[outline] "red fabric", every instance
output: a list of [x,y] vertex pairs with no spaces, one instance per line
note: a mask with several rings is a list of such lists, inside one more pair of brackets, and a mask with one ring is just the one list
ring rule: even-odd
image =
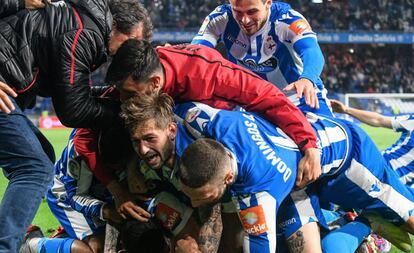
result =
[[100,182],[106,186],[108,184],[113,180],[115,180],[114,171],[110,168],[105,166],[97,159],[98,145],[98,132],[90,129],[81,128],[77,130],[74,140],[75,149],[78,154],[85,159],[89,168],[94,175]]
[[157,49],[165,72],[166,80],[163,91],[173,97],[176,102],[192,100],[193,101],[199,101],[221,109],[233,109],[236,105],[240,105],[248,111],[256,112],[261,114],[278,126],[295,141],[302,150],[312,147],[316,148],[316,136],[304,115],[277,87],[259,77],[250,71],[226,60],[216,50],[200,45],[180,45],[178,46],[162,47]]

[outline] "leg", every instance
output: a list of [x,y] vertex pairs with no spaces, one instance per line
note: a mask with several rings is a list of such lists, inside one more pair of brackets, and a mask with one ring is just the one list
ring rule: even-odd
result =
[[326,227],[327,227],[319,205],[319,201],[312,186],[292,192],[282,203],[278,215],[278,229],[283,235],[286,241],[287,247],[290,252],[322,252],[320,242],[321,238],[318,223]]
[[3,169],[4,173],[9,180],[9,183],[2,200],[0,207],[0,252],[17,252],[27,228],[31,223],[45,193],[49,184],[51,183],[53,172],[53,164],[43,150],[42,146],[33,130],[34,126],[30,121],[21,111],[16,104],[17,109],[8,115],[0,112],[0,165]]
[[53,186],[47,193],[47,199],[49,207],[51,211],[59,222],[64,228],[66,232],[70,238],[76,238],[82,240],[89,236],[99,234],[104,234],[105,222],[92,218],[81,213],[75,210],[70,206],[62,202],[58,198],[59,194],[58,193],[59,188],[64,190],[63,184],[59,180],[55,178]]

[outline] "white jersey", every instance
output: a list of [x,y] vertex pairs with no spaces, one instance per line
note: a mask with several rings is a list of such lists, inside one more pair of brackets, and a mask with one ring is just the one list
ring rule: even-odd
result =
[[414,181],[414,115],[404,115],[392,118],[392,124],[393,130],[397,132],[401,132],[400,138],[392,145],[382,152],[385,159],[399,176],[401,181],[408,186],[413,187]]
[[[246,35],[240,28],[232,13],[231,6],[227,4],[219,6],[209,15],[206,18],[198,33],[192,40],[192,44],[202,44],[210,47],[214,47],[220,42],[224,43],[227,53],[227,58],[234,63],[241,65],[251,70],[264,79],[271,82],[282,89],[288,84],[303,78],[309,79],[314,84],[319,99],[322,100],[326,99],[326,90],[323,85],[322,81],[319,77],[324,65],[324,59],[318,44],[316,35],[304,17],[285,3],[274,2],[271,7],[267,21],[261,29],[251,36]],[[287,94],[296,105],[300,105],[305,102],[296,98],[296,95],[291,94]]]

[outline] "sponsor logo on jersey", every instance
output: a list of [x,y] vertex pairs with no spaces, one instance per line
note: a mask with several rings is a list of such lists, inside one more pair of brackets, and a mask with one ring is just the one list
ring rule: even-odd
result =
[[296,222],[296,218],[293,217],[293,218],[286,220],[283,221],[278,224],[278,227],[281,229],[283,229],[289,225],[295,224]]
[[268,55],[272,55],[276,52],[277,46],[276,42],[274,41],[272,36],[269,35],[265,40],[264,44],[264,48],[263,49],[265,54]]
[[181,221],[181,216],[179,212],[163,203],[158,203],[157,207],[156,208],[155,215],[162,223],[165,229],[171,230],[171,231],[175,229]]
[[242,222],[244,229],[248,234],[257,235],[264,233],[268,231],[268,229],[265,218],[264,211],[262,205],[258,205],[258,206],[251,207],[247,209],[243,210],[240,211],[240,218]]
[[309,24],[306,20],[303,19],[299,19],[295,21],[289,26],[289,29],[293,31],[296,35],[300,35],[307,32],[312,32],[312,30]]
[[231,42],[234,44],[232,45],[236,45],[246,49],[247,48],[247,44],[242,41],[237,39],[230,35],[229,34],[226,38]]
[[210,21],[209,17],[206,17],[203,22],[198,32],[198,35],[202,35],[204,34],[207,27]]
[[238,63],[243,66],[244,66],[252,71],[259,73],[266,73],[274,71],[278,66],[278,62],[276,58],[272,56],[272,57],[265,61],[261,63],[257,63],[254,59],[249,58],[249,59],[242,60],[238,60]]

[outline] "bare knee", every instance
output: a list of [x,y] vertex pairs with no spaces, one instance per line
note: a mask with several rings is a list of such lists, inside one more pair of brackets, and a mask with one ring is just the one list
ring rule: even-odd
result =
[[90,251],[85,251],[87,252],[96,253],[100,253],[104,252],[104,237],[103,235],[95,236],[97,235],[92,235],[83,240],[84,245],[88,247]]

